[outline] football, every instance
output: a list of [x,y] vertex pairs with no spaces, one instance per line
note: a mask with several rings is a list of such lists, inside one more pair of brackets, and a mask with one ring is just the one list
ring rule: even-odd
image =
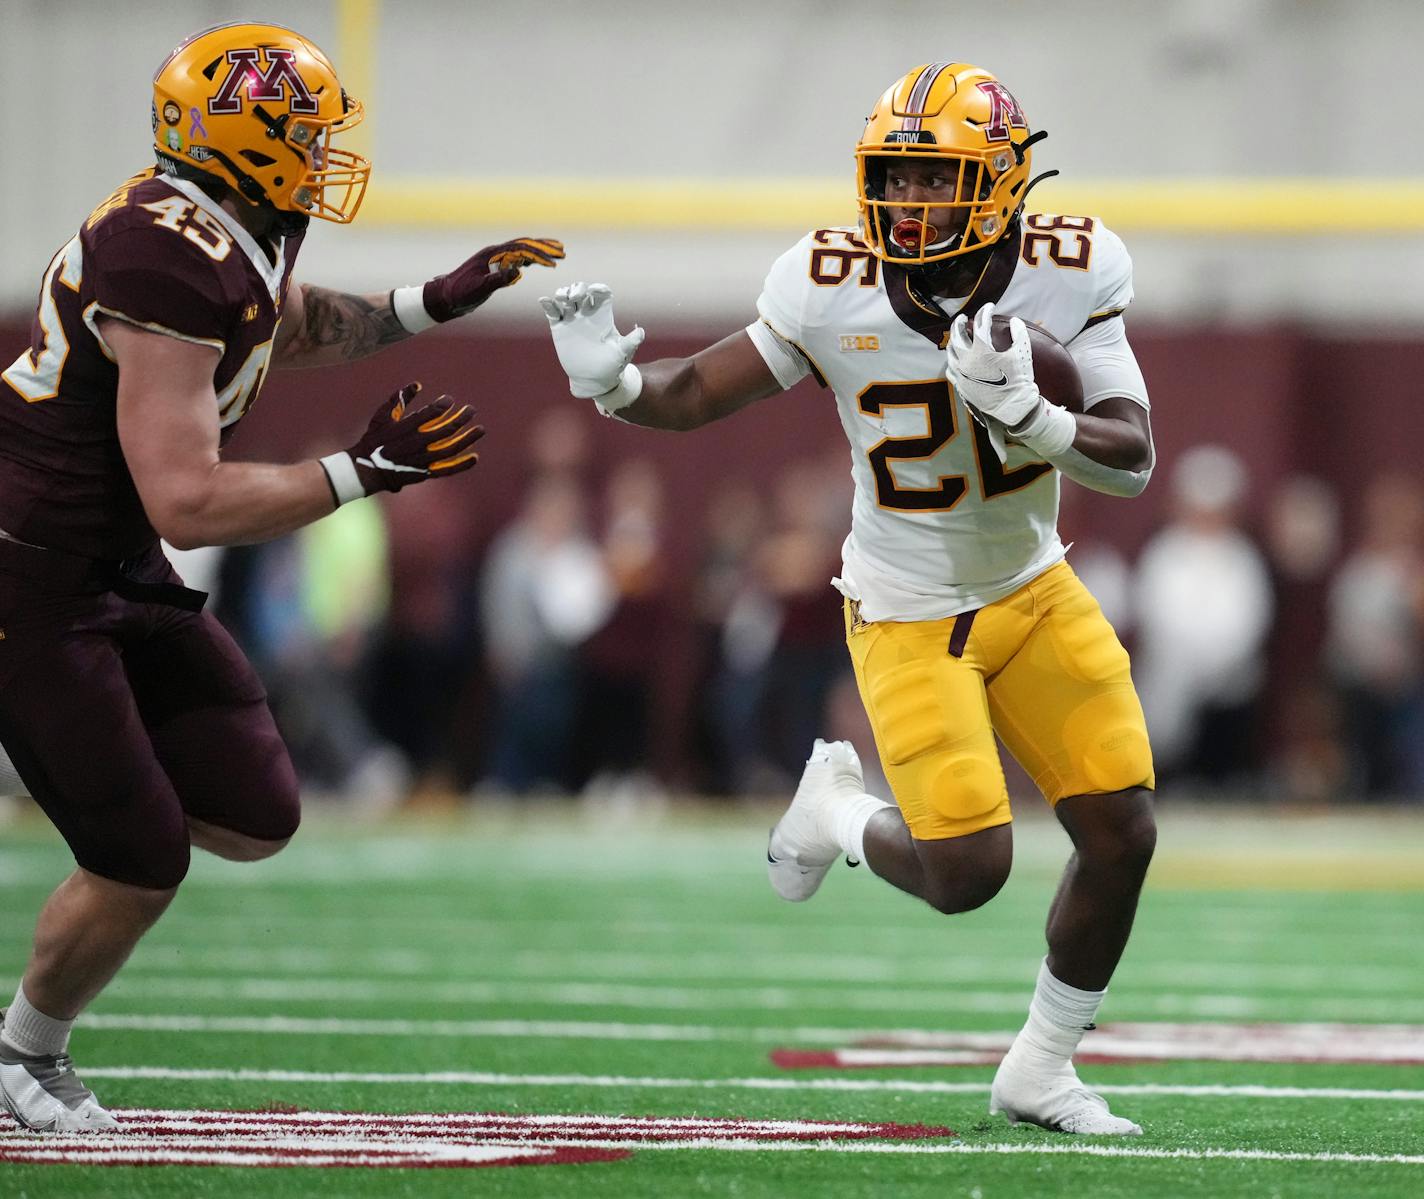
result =
[[[1032,349],[1034,377],[1040,392],[1047,400],[1074,413],[1082,413],[1084,392],[1081,379],[1075,363],[1063,344],[1039,325],[1026,321]],[[995,315],[992,320],[994,347],[1001,350],[1007,349],[1011,343],[1009,316]]]

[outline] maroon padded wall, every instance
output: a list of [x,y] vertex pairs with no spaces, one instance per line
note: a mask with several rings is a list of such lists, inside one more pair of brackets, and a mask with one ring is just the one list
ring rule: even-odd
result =
[[[1285,328],[1230,333],[1206,328],[1179,331],[1136,323],[1131,334],[1149,384],[1161,468],[1152,487],[1136,501],[1090,495],[1076,496],[1070,533],[1099,537],[1132,554],[1162,516],[1168,490],[1162,483],[1180,451],[1202,441],[1218,441],[1234,447],[1253,469],[1252,504],[1258,508],[1281,475],[1298,469],[1336,483],[1349,516],[1360,480],[1383,468],[1414,469],[1424,437],[1424,406],[1417,398],[1424,367],[1424,338],[1352,340]],[[423,380],[429,397],[443,390],[475,401],[489,430],[478,469],[439,489],[450,524],[475,552],[515,510],[528,469],[530,427],[549,404],[573,404],[546,337],[537,326],[524,333],[481,337],[474,317],[466,334],[429,334],[354,365],[274,374],[228,450],[236,456],[290,460],[354,441],[378,399],[412,377]],[[809,383],[689,435],[634,429],[587,413],[596,477],[625,457],[648,456],[660,463],[672,510],[695,532],[700,497],[723,480],[741,478],[769,486],[783,463],[846,450],[829,394]],[[728,332],[711,327],[704,336],[650,337],[640,359],[686,353]],[[0,319],[0,361],[9,362],[27,343],[27,321]],[[389,500],[393,523],[419,502],[400,495]],[[694,550],[688,535],[680,549]]]

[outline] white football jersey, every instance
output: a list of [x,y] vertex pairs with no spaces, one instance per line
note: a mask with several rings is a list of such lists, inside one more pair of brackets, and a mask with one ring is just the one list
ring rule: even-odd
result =
[[1001,464],[984,430],[969,414],[945,378],[947,336],[954,315],[993,301],[997,312],[1038,323],[1069,348],[1084,378],[1085,407],[1110,395],[1125,395],[1147,406],[1145,388],[1117,317],[1132,300],[1131,261],[1120,239],[1095,218],[1030,214],[1019,235],[994,254],[970,297],[938,306],[911,291],[909,272],[876,259],[850,226],[814,231],[776,261],[769,273],[749,333],[784,387],[811,372],[834,392],[851,451],[855,493],[851,531],[844,545],[840,591],[859,602],[862,619],[912,621],[949,617],[1002,599],[1062,558],[1065,551],[1056,531],[1060,473],[1018,445]]

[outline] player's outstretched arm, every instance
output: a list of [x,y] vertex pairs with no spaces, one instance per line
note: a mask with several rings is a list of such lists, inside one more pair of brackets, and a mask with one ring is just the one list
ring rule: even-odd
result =
[[578,284],[559,289],[554,296],[541,299],[561,365],[570,379],[570,390],[576,397],[593,399],[600,411],[628,423],[671,430],[689,430],[727,416],[756,401],[780,392],[783,388],[746,332],[741,330],[688,358],[659,360],[640,368],[631,362],[645,335],[641,327],[620,335],[614,323],[611,290],[603,284]]
[[478,461],[473,445],[483,434],[469,407],[444,398],[413,412],[409,407],[420,387],[412,383],[381,404],[362,438],[347,451],[290,465],[226,462],[220,460],[218,403],[212,385],[218,350],[107,319],[102,322],[103,335],[118,364],[117,428],[123,454],[154,530],[176,548],[251,543],[271,539],[315,521],[349,500],[469,469]]
[[518,282],[526,265],[554,266],[565,255],[562,243],[551,238],[520,238],[481,249],[459,267],[424,284],[394,289],[388,293],[357,295],[304,284],[291,288],[274,350],[273,364],[283,367],[319,366],[361,358],[431,327],[471,313],[497,291]]

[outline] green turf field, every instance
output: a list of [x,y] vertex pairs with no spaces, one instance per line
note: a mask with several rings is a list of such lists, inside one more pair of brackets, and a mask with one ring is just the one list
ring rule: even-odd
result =
[[[1045,819],[1020,821],[1015,877],[989,909],[953,919],[933,915],[861,871],[838,868],[811,904],[783,905],[768,889],[760,861],[771,810],[644,816],[613,828],[581,811],[538,809],[351,829],[332,816],[314,816],[286,854],[254,867],[200,860],[172,910],[75,1033],[73,1049],[85,1077],[110,1107],[157,1110],[170,1123],[213,1108],[272,1114],[203,1118],[204,1145],[247,1135],[254,1163],[268,1150],[359,1152],[371,1128],[337,1112],[699,1117],[711,1124],[659,1124],[661,1142],[633,1140],[627,1126],[579,1119],[543,1125],[542,1142],[632,1149],[622,1160],[482,1169],[85,1165],[0,1162],[0,1196],[254,1195],[947,1196],[1412,1196],[1424,1194],[1424,1066],[1173,1060],[1083,1066],[1081,1074],[1147,1130],[1142,1139],[1084,1141],[988,1119],[989,1066],[781,1069],[771,1051],[842,1049],[877,1033],[1013,1032],[1021,1022],[1041,953],[1041,923],[1066,843]],[[1241,816],[1203,809],[1163,815],[1163,839],[1134,938],[1101,1022],[1424,1024],[1424,818]],[[26,819],[0,831],[0,993],[11,994],[38,904],[68,862],[47,826]],[[733,1126],[726,1119],[948,1125],[958,1138]],[[425,1121],[425,1147],[481,1141],[469,1122]],[[1384,1030],[1420,1059],[1418,1029]],[[3,1123],[0,1156],[20,1139]]]

